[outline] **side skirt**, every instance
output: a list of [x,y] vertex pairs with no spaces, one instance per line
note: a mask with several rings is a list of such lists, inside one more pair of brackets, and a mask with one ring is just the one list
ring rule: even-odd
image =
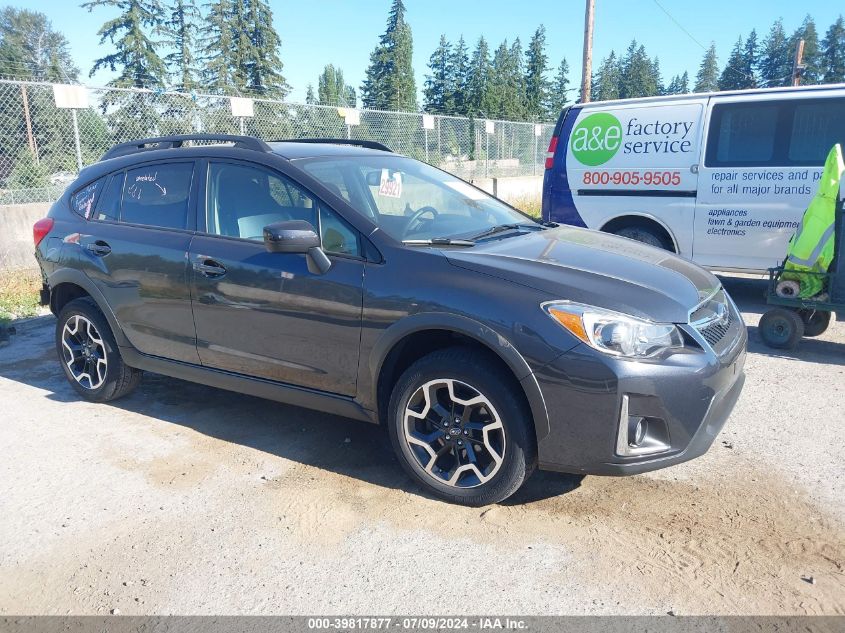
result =
[[125,363],[134,368],[231,391],[363,421],[377,423],[375,413],[365,409],[352,398],[271,381],[265,379],[245,376],[227,371],[144,355],[130,347],[119,347],[121,355]]

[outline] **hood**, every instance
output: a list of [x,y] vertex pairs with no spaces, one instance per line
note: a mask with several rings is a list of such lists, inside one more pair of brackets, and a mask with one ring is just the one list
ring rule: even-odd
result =
[[668,252],[628,239],[600,232],[566,226],[480,243],[471,248],[445,251],[444,255],[453,265],[528,286],[549,294],[549,300],[560,299],[588,304],[659,322],[686,323],[690,311],[719,288],[721,284],[715,276],[696,265]]

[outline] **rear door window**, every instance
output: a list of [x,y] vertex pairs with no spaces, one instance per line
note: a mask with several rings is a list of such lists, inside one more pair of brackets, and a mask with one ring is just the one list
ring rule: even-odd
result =
[[174,229],[186,229],[188,225],[188,209],[194,166],[192,162],[154,164],[128,170],[123,185],[122,206],[120,216],[121,222]]
[[823,163],[832,146],[837,143],[845,143],[845,99],[826,99],[812,102],[796,102],[792,119],[792,128],[788,153],[790,164],[799,165],[817,165]]
[[710,130],[710,137],[707,155],[707,165],[714,167],[765,166],[776,164],[775,142],[781,107],[779,102],[726,104],[714,106]]
[[96,220],[115,221],[119,221],[121,198],[125,176],[125,172],[120,172],[110,176],[102,193],[98,199],[93,213],[90,218]]

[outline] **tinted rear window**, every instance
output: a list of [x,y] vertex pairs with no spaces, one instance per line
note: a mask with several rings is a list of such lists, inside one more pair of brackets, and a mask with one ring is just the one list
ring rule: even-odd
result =
[[70,205],[72,210],[76,213],[86,218],[90,218],[94,203],[99,192],[106,178],[100,178],[77,191],[71,196]]
[[109,179],[98,200],[93,214],[91,219],[102,220],[117,221],[119,218],[121,197],[125,175],[123,171],[109,177]]
[[122,222],[174,229],[187,229],[188,203],[193,175],[193,162],[151,165],[127,171],[123,188],[122,205],[120,218]]

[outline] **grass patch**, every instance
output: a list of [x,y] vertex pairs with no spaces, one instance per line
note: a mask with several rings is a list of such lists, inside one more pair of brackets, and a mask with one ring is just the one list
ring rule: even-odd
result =
[[6,270],[0,271],[0,323],[6,323],[14,319],[30,317],[39,314],[39,293],[42,283],[40,272],[26,269],[20,270]]
[[535,195],[526,195],[507,200],[508,204],[520,210],[536,219],[540,219],[541,213],[541,207],[542,199],[541,195],[537,194]]

